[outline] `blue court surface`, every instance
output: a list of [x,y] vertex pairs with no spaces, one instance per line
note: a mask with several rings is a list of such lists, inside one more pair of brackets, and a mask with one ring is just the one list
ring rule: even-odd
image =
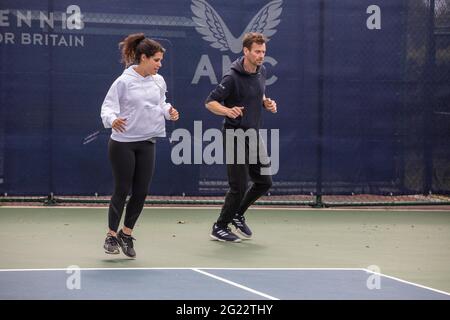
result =
[[280,300],[450,300],[450,293],[423,286],[385,275],[373,272],[367,269],[344,269],[322,268],[315,269],[293,268],[235,268],[231,269],[213,268],[123,268],[86,269],[73,266],[66,269],[0,269],[0,299],[5,300],[92,300],[112,299],[129,300]]

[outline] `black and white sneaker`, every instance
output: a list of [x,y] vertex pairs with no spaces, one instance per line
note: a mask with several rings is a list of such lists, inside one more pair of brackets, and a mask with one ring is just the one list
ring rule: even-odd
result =
[[244,238],[246,239],[250,239],[252,236],[252,232],[248,226],[245,222],[245,217],[242,215],[238,215],[236,214],[232,221],[233,226],[236,228],[236,232]]
[[117,234],[117,240],[124,254],[129,257],[134,258],[136,257],[136,251],[135,253],[134,247],[133,240],[137,240],[130,235],[125,235],[121,229]]
[[118,242],[116,237],[115,237],[109,233],[108,233],[104,243],[104,247],[105,253],[110,254],[120,254]]
[[216,223],[213,226],[212,231],[210,235],[210,237],[216,240],[224,242],[241,242],[241,239],[232,232],[231,231],[227,226],[227,228],[223,228],[219,227]]

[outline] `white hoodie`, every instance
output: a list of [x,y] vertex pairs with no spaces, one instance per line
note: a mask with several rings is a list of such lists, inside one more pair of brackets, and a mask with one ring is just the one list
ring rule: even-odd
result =
[[121,142],[127,142],[144,141],[154,137],[166,137],[165,124],[165,119],[170,120],[169,110],[171,106],[166,100],[166,84],[163,77],[158,74],[145,77],[142,76],[134,70],[133,65],[124,70],[123,74],[117,78],[111,86],[105,98],[101,108],[101,116],[103,124],[105,128],[111,128],[114,120],[120,117],[126,119],[125,132],[118,132],[112,129],[111,139]]

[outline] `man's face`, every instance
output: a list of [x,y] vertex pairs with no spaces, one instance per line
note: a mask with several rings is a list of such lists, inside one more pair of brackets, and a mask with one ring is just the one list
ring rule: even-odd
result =
[[263,64],[266,51],[266,47],[265,43],[261,44],[253,43],[250,50],[244,47],[244,55],[248,62],[250,62],[252,65],[259,66]]

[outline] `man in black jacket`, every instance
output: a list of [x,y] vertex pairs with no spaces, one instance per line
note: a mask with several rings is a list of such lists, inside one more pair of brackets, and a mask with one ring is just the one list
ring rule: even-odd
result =
[[[265,87],[266,73],[263,64],[266,51],[266,38],[261,33],[247,33],[243,40],[243,51],[244,55],[232,63],[230,70],[222,79],[221,83],[211,92],[206,100],[206,108],[216,115],[225,116],[223,128],[223,141],[226,158],[229,187],[219,218],[212,228],[211,237],[218,241],[240,242],[241,238],[232,232],[228,226],[230,222],[244,239],[251,239],[252,233],[245,221],[244,213],[256,200],[269,190],[272,184],[272,178],[268,169],[269,163],[265,146],[258,132],[261,120],[261,111],[263,107],[273,113],[277,113],[277,106],[275,101],[265,97]],[[247,176],[249,176],[253,183],[248,189],[247,185]]]

